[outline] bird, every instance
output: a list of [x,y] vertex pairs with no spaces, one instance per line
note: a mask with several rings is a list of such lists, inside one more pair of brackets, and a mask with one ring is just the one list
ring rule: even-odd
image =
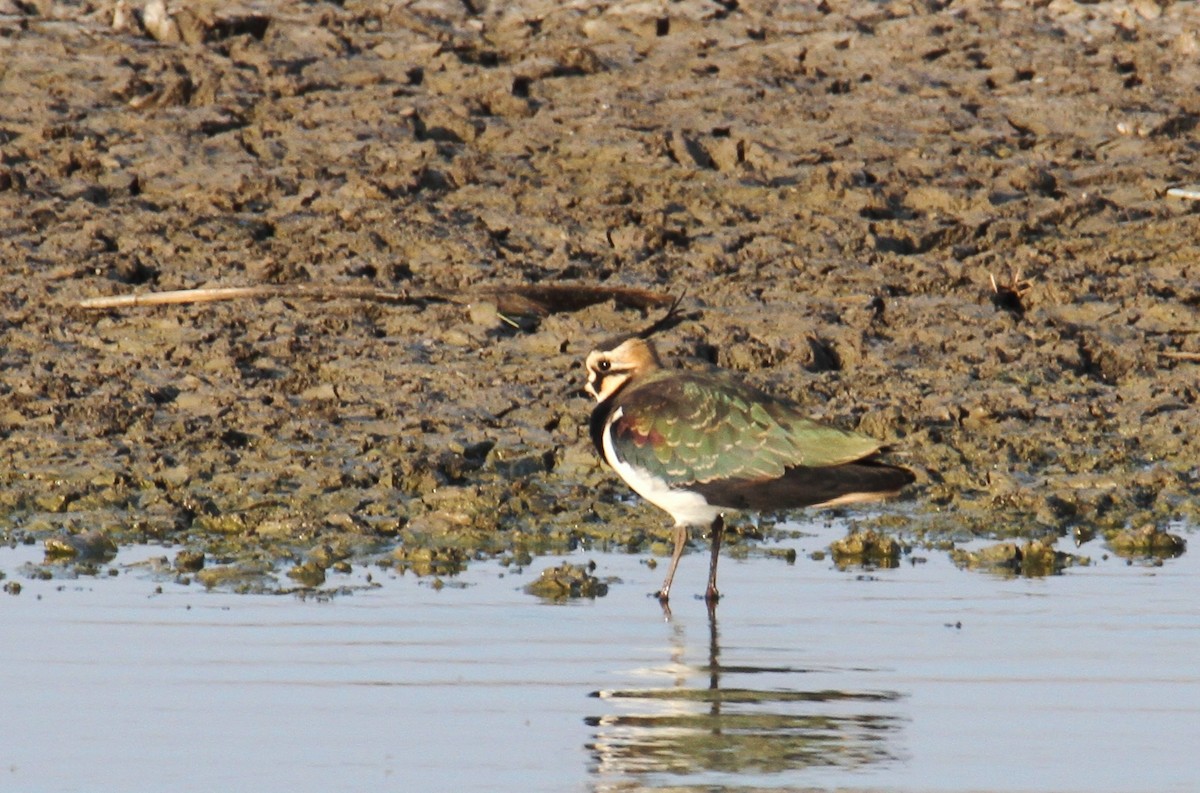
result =
[[747,384],[727,370],[696,371],[665,367],[649,335],[674,321],[670,315],[643,332],[621,336],[600,345],[586,356],[586,392],[597,400],[589,421],[590,437],[601,458],[642,498],[670,514],[674,521],[672,558],[658,598],[666,609],[673,580],[691,528],[710,527],[711,540],[710,566],[705,598],[711,609],[720,597],[717,587],[717,565],[727,511],[777,511],[806,507],[830,507],[891,497],[916,479],[911,470],[881,461],[884,445],[870,436],[819,423],[808,417],[798,404]]

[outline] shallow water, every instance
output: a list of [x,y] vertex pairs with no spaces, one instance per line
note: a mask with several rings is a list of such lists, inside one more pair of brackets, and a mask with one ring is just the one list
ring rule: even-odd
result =
[[[542,791],[816,789],[900,791],[1194,791],[1200,777],[1191,756],[1200,739],[1200,567],[1193,552],[1154,568],[1105,558],[1098,543],[1083,548],[1095,564],[1043,579],[1009,579],[957,569],[938,551],[894,570],[844,572],[805,557],[842,530],[805,525],[820,536],[790,541],[801,553],[794,566],[776,558],[724,559],[721,580],[726,596],[712,625],[700,600],[707,558],[699,552],[685,557],[669,622],[649,596],[662,575],[637,556],[580,552],[572,561],[596,560],[597,575],[620,577],[603,599],[550,606],[519,590],[554,559],[539,559],[523,576],[480,562],[440,591],[423,580],[370,571],[381,585],[327,601],[225,594],[156,579],[136,562],[165,549],[126,548],[113,564],[120,576],[43,581],[22,578],[19,564],[42,557],[38,548],[0,549],[0,570],[24,585],[20,596],[0,598],[0,691],[6,716],[0,755],[0,788],[27,791],[363,790]],[[338,583],[366,584],[361,568]]]

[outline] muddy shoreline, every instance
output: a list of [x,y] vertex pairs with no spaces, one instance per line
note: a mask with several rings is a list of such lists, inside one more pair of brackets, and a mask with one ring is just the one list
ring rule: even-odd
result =
[[[715,2],[576,4],[195,3],[160,15],[121,3],[0,3],[0,329],[0,538],[30,543],[86,535],[100,543],[168,542],[185,552],[177,570],[231,588],[320,587],[338,566],[382,563],[426,574],[452,573],[481,555],[528,565],[540,554],[593,544],[653,553],[665,537],[666,515],[636,504],[589,447],[580,363],[595,341],[645,325],[645,313],[608,302],[544,315],[497,309],[495,288],[515,284],[573,284],[682,293],[701,315],[660,342],[677,359],[708,358],[810,406],[814,416],[887,439],[920,479],[903,500],[858,518],[858,524],[936,548],[978,535],[1019,541],[1162,530],[1184,534],[1200,522],[1200,203],[1166,194],[1198,178],[1200,12],[1192,4],[1058,2],[1006,11],[987,4],[740,5]],[[408,305],[281,298],[87,312],[77,303],[101,295],[258,284],[328,286],[456,296]]]

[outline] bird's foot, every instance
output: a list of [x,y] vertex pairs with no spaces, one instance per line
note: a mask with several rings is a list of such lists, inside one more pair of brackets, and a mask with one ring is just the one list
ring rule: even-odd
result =
[[658,600],[665,620],[670,621],[672,617],[672,613],[669,603],[668,591],[664,589],[651,594]]

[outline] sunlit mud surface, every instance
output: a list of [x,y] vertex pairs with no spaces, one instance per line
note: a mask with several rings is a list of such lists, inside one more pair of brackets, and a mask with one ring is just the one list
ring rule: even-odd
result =
[[[238,592],[329,590],[339,571],[387,556],[392,566],[436,577],[485,558],[511,564],[580,547],[655,549],[666,517],[636,503],[589,448],[579,364],[596,340],[646,325],[646,316],[617,304],[524,306],[496,291],[503,284],[629,288],[678,295],[702,315],[661,339],[670,356],[714,360],[811,407],[812,415],[886,439],[919,477],[904,499],[867,522],[903,542],[957,543],[977,537],[1052,545],[1062,536],[1185,531],[1198,520],[1199,203],[1169,189],[1196,178],[1200,12],[1194,4],[1048,2],[1009,11],[990,3],[559,3],[368,2],[133,5],[105,2],[0,4],[0,537],[46,543],[87,567],[117,546],[166,541],[184,551],[171,565],[211,587]],[[99,311],[78,308],[89,297],[203,287],[260,286],[388,292],[399,302],[295,297]],[[772,535],[770,519],[745,535]]]

